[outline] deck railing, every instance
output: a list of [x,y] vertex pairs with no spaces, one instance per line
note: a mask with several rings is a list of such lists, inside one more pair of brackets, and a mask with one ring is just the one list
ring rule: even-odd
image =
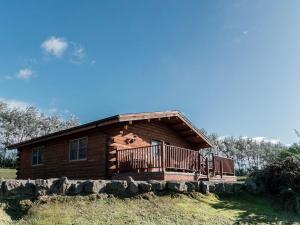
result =
[[217,156],[213,156],[213,171],[215,175],[222,175],[220,176],[227,175],[234,175],[234,163],[233,159]]
[[234,161],[231,159],[215,156],[212,157],[212,161],[209,161],[208,158],[204,157],[197,151],[193,150],[170,145],[163,144],[161,145],[157,145],[134,148],[117,150],[117,156],[116,154],[117,162],[116,168],[117,172],[127,172],[131,171],[140,172],[171,171],[190,172],[195,172],[199,174],[209,176],[210,174],[217,175],[234,175]]
[[169,145],[165,145],[165,167],[166,169],[175,170],[181,170],[195,172],[199,171],[200,167],[200,161],[204,159],[198,152],[198,151],[188,149]]
[[161,159],[162,151],[162,146],[160,145],[156,145],[154,146],[150,146],[127,149],[119,150],[117,152],[117,169],[121,171],[133,170],[138,169],[144,169],[161,168],[162,166],[162,157]]

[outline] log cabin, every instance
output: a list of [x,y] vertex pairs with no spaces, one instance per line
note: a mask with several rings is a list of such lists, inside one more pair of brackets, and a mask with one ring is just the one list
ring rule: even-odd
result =
[[129,176],[136,180],[182,180],[186,181],[211,180],[235,181],[234,160],[208,154],[204,155],[203,151],[209,149],[212,145],[207,137],[198,129],[179,111],[160,112],[127,114],[117,115],[29,140],[9,146],[9,149],[17,149],[18,154],[17,163],[17,179],[39,179],[54,178],[66,176],[70,179],[125,179]]

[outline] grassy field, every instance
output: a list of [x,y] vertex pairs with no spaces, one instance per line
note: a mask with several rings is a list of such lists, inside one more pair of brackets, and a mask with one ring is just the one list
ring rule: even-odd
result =
[[272,203],[269,199],[262,197],[259,198],[244,194],[240,196],[218,198],[213,195],[206,196],[198,193],[191,196],[179,195],[156,196],[150,195],[128,199],[122,199],[102,196],[98,197],[52,197],[45,201],[32,203],[27,200],[19,202],[15,201],[3,203],[0,212],[0,224],[35,225],[61,225],[114,224],[181,224],[185,225],[194,224],[266,224],[299,224],[300,218],[273,208]]
[[0,178],[9,179],[15,179],[16,177],[16,170],[14,169],[8,169],[0,168]]

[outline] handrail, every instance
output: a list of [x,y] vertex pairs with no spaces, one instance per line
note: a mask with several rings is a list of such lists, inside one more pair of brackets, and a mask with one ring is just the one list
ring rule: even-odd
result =
[[175,146],[167,145],[165,146],[166,154],[166,169],[178,169],[195,172],[199,170],[199,161],[198,152],[193,150],[188,149]]
[[159,145],[147,145],[149,146],[130,148],[117,150],[116,157],[116,167],[118,172],[131,171],[172,171],[191,172],[195,172],[202,175],[210,176],[210,174],[215,175],[234,175],[234,161],[228,158],[217,156],[213,156],[211,161],[206,157],[202,155],[197,151],[186,148],[174,146],[172,145],[163,144]]

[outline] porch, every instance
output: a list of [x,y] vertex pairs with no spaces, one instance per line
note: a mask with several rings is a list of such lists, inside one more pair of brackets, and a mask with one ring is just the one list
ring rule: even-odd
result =
[[197,151],[170,145],[162,143],[161,145],[156,145],[141,147],[127,149],[117,150],[116,155],[116,172],[113,177],[116,179],[126,179],[126,177],[131,176],[135,179],[140,180],[147,180],[151,179],[162,180],[187,180],[191,181],[202,180],[218,180],[235,181],[234,162],[232,159],[211,155],[209,157],[205,157]]

